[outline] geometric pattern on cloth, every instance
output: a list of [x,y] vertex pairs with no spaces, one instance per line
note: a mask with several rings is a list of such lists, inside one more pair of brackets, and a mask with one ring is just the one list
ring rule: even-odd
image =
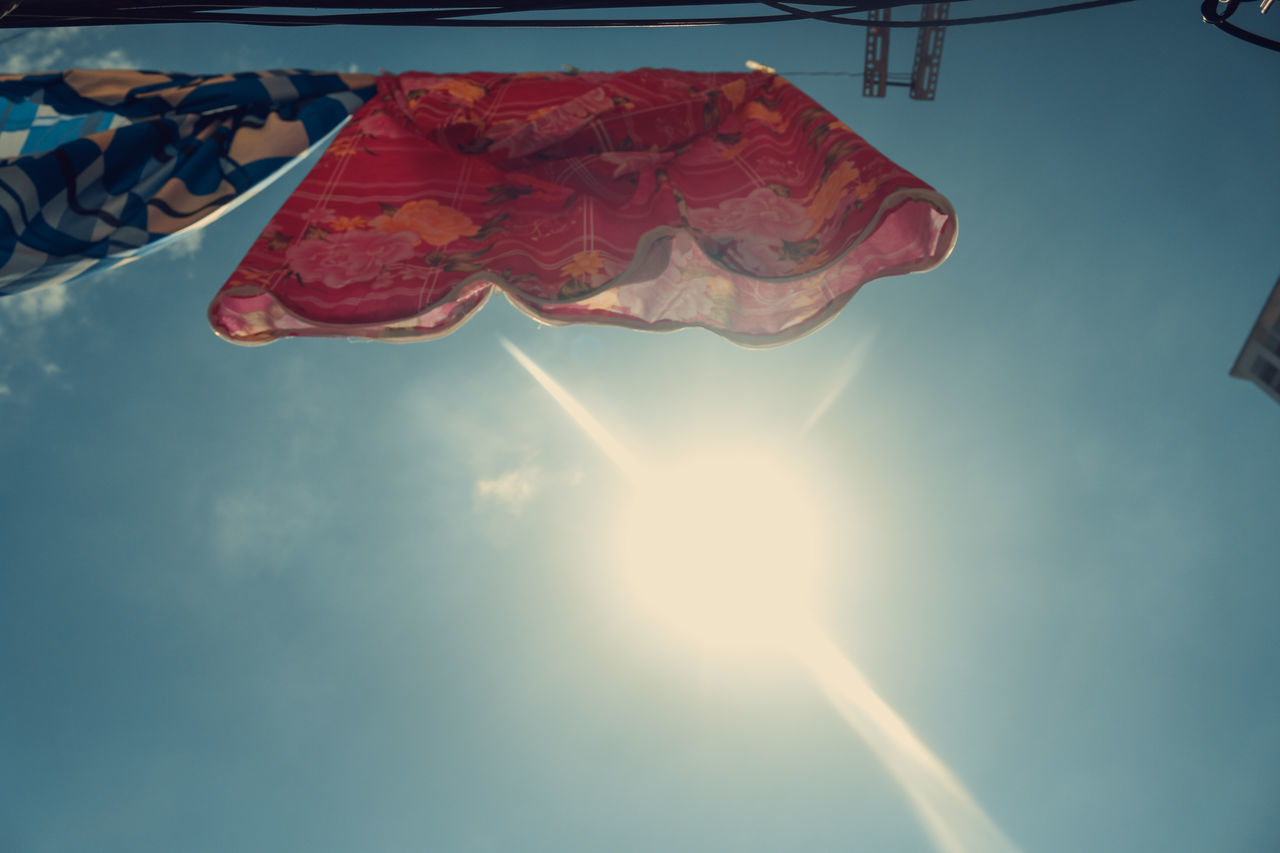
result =
[[376,92],[374,75],[277,71],[200,75],[121,70],[71,70],[27,75],[0,75],[0,296],[66,280],[127,261],[160,246],[184,230],[202,226],[250,196],[328,136]]
[[547,323],[600,323],[659,330],[701,325],[744,345],[771,345],[795,339],[829,320],[865,282],[879,277],[928,269],[944,261],[956,241],[955,213],[943,195],[893,162],[784,78],[765,72],[713,73],[644,69],[614,73],[408,73],[378,77],[378,94],[357,112],[271,221],[209,307],[213,330],[231,342],[256,345],[289,336],[358,337],[391,340],[431,338],[456,329],[497,287],[519,308]]

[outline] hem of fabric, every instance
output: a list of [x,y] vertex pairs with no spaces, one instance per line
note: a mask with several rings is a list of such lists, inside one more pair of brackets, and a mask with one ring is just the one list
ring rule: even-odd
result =
[[[935,190],[919,187],[897,190],[887,196],[863,230],[839,253],[818,267],[791,276],[760,276],[727,266],[711,255],[705,255],[708,261],[723,272],[769,283],[784,283],[805,280],[819,275],[840,264],[879,228],[885,218],[906,202],[927,202],[945,216],[950,227],[950,239],[946,248],[932,263],[909,271],[923,272],[936,267],[948,258],[956,243],[955,212],[949,201]],[[661,240],[673,240],[681,234],[694,235],[691,228],[662,225],[641,235],[632,254],[632,261],[624,271],[596,288],[570,297],[541,299],[536,300],[544,304],[573,304],[619,287],[642,283],[643,279],[629,280],[641,266],[654,244]],[[663,266],[670,264],[669,252]]]
[[[881,278],[930,271],[945,261],[955,248],[958,232],[955,210],[946,198],[931,188],[916,187],[897,190],[887,196],[862,231],[837,255],[820,266],[797,275],[773,277],[751,276],[726,266],[711,256],[703,254],[714,266],[731,275],[742,276],[769,283],[799,282],[819,275],[842,263],[876,231],[885,218],[904,204],[917,201],[928,204],[944,216],[935,251],[917,261],[883,269],[836,297],[807,319],[774,334],[757,334],[731,331],[704,323],[672,320],[649,321],[624,315],[559,318],[542,312],[537,304],[551,306],[572,305],[619,287],[641,284],[646,279],[627,280],[640,269],[653,245],[662,240],[673,240],[683,232],[693,238],[692,229],[663,225],[640,236],[627,269],[598,287],[570,297],[533,300],[504,278],[483,269],[459,281],[445,295],[430,306],[403,317],[365,322],[333,323],[303,317],[284,304],[272,291],[252,285],[240,285],[218,292],[207,313],[213,332],[226,341],[245,346],[262,346],[284,337],[344,337],[398,343],[438,339],[456,330],[486,303],[493,287],[501,289],[514,307],[537,321],[550,326],[583,325],[615,326],[645,331],[671,332],[686,328],[703,328],[746,348],[766,348],[786,344],[811,333],[830,322],[865,284]],[[237,337],[224,333],[214,318],[225,297],[251,295],[269,296],[276,309],[293,318],[301,328],[274,335],[270,330],[261,336]],[[408,326],[445,306],[479,281],[490,285],[482,299],[442,326],[414,333],[378,334],[389,327]],[[670,265],[669,247],[663,268]]]
[[[442,303],[402,319],[373,321],[365,323],[328,323],[304,317],[288,307],[269,290],[251,285],[242,285],[220,292],[208,311],[210,326],[215,335],[223,340],[240,346],[259,347],[290,337],[318,337],[391,343],[414,343],[445,337],[462,326],[487,303],[492,294],[492,287],[482,289],[473,306],[461,308],[461,313],[454,321],[433,329],[425,329],[412,333],[410,328],[405,329],[405,334],[386,332],[390,328],[408,324],[438,309]],[[275,309],[297,321],[300,328],[281,333],[270,330],[262,335],[238,337],[225,333],[213,319],[224,295],[239,297],[265,296],[270,298]],[[372,334],[362,335],[357,333],[361,330],[369,330]]]

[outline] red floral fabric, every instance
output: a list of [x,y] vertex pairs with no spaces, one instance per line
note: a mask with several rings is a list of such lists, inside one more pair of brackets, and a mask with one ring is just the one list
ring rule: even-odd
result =
[[437,336],[455,329],[498,286],[519,308],[548,323],[595,322],[657,330],[700,325],[746,345],[770,345],[799,337],[833,316],[863,283],[878,277],[933,268],[947,256],[955,241],[955,215],[946,199],[873,148],[835,117],[779,76],[763,73],[707,73],[646,69],[622,73],[404,74],[379,77],[378,94],[357,113],[273,219],[213,301],[209,317],[216,332],[233,343],[258,344],[286,336],[348,336],[403,340]]

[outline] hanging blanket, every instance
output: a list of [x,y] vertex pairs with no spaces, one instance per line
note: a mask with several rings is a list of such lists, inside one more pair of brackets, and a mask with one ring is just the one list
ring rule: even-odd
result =
[[829,320],[864,283],[877,277],[926,270],[943,261],[955,243],[955,215],[945,197],[891,161],[782,77],[766,73],[705,73],[644,69],[627,73],[403,74],[378,77],[376,95],[358,111],[258,239],[210,306],[215,331],[232,342],[258,345],[285,336],[348,336],[400,340],[448,334],[477,309],[496,286],[531,316],[550,323],[593,322],[656,330],[700,325],[747,345],[770,345],[797,338]]
[[186,228],[198,227],[245,198],[319,142],[376,92],[372,75],[275,71],[206,76],[118,70],[74,71],[0,77],[0,296],[69,279],[129,260],[158,247]]

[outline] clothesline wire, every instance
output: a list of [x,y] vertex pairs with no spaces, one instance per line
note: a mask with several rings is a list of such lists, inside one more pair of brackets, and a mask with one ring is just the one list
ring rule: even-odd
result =
[[[236,11],[248,9],[282,8],[297,9],[350,9],[350,0],[282,0],[262,4],[199,3],[164,0],[148,3],[144,0],[42,0],[39,11],[26,11],[19,2],[0,21],[0,28],[76,26],[155,23],[234,23],[267,26],[377,25],[513,28],[588,28],[712,26],[730,24],[769,23],[807,19],[863,27],[912,28],[939,26],[937,21],[885,21],[846,17],[851,14],[923,4],[924,0],[870,0],[860,3],[811,2],[805,6],[834,7],[824,11],[812,11],[774,0],[764,0],[760,4],[778,13],[721,17],[601,19],[555,18],[496,19],[484,16],[610,8],[652,9],[677,6],[745,5],[731,0],[705,0],[691,5],[670,0],[628,0],[603,6],[594,0],[553,0],[549,2],[514,2],[463,0],[444,6],[428,7],[406,0],[380,0],[380,10],[416,7],[416,11],[369,11],[311,15]],[[1137,0],[1087,0],[1080,2],[1000,14],[947,19],[945,27],[1009,21],[1134,2]]]
[[[1239,5],[1240,0],[1204,0],[1201,8],[1203,20],[1231,36],[1272,51],[1280,52],[1280,41],[1267,38],[1257,33],[1243,29],[1227,22]],[[1266,11],[1268,5],[1264,2],[1262,12]]]
[[815,12],[799,9],[789,4],[775,0],[763,0],[764,4],[772,8],[789,13],[801,18],[863,27],[916,29],[926,27],[974,25],[1010,21],[1059,14],[1128,3],[1137,0],[1089,0],[1057,6],[991,15],[921,21],[873,20],[841,17],[848,11],[862,11],[854,7],[826,12]]
[[[702,0],[692,3],[675,0],[625,0],[604,5],[597,0],[459,0],[448,4],[432,4],[406,0],[380,0],[369,5],[370,9],[384,10],[397,9],[412,11],[435,10],[430,13],[445,16],[519,13],[523,12],[631,8],[652,8],[698,6],[749,5],[751,0]],[[183,2],[172,0],[115,0],[116,9],[111,9],[111,2],[80,0],[42,0],[41,5],[45,10],[56,6],[49,16],[85,15],[98,11],[138,11],[147,9],[184,10],[183,14],[196,14],[209,11],[277,8],[300,9],[352,9],[350,0],[275,0],[271,2],[251,3]],[[825,2],[805,2],[806,6],[828,6],[842,12],[856,12],[902,6],[919,5],[927,0],[868,0],[853,4],[825,0]],[[3,14],[7,15],[22,4],[15,1]],[[971,0],[952,0],[952,2],[971,2]],[[39,13],[25,12],[29,17]]]

